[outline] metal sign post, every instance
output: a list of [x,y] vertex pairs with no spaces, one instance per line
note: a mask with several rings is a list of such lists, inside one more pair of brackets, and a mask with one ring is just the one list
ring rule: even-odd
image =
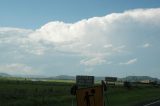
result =
[[76,76],[76,85],[81,88],[86,87],[90,87],[94,86],[94,76]]
[[113,82],[117,81],[117,77],[105,77],[105,81],[108,82]]
[[117,77],[105,77],[105,80],[107,84],[111,85],[115,85],[116,80],[117,82]]
[[[71,90],[71,94],[74,95],[76,95],[77,106],[105,106],[104,91],[108,90],[107,89],[107,87],[104,81],[102,81],[102,84],[98,86],[94,86],[94,76],[76,76],[76,84],[72,86]],[[72,104],[73,106],[73,101]]]
[[103,90],[103,89],[104,88],[100,85],[101,86],[97,86],[88,88],[82,88],[77,90],[76,92],[77,106],[104,106]]

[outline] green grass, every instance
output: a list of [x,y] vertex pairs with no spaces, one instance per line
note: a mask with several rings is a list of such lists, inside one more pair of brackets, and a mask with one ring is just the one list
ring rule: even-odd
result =
[[0,106],[38,106],[48,106],[52,105],[53,106],[63,106],[67,104],[70,104],[71,102],[70,100],[75,97],[70,95],[70,88],[72,84],[70,84],[63,82],[43,82],[39,81],[35,82],[29,81],[18,81],[2,80],[4,81],[0,81]]
[[153,100],[160,98],[160,88],[156,88],[151,86],[149,87],[142,86],[137,88],[136,87],[129,90],[123,87],[121,87],[109,88],[108,92],[105,94],[107,95],[110,106],[133,106],[140,103]]
[[47,80],[50,82],[54,82],[67,83],[73,83],[74,85],[75,81],[76,80]]
[[[44,82],[40,81],[36,81],[18,80],[12,80],[6,79],[8,80],[2,79],[0,81],[0,106],[71,106],[72,100],[73,98],[74,102],[74,106],[76,106],[76,98],[70,94],[70,90],[71,86],[75,83],[73,81],[61,80],[46,81]],[[116,87],[116,86],[109,87],[107,92],[105,94],[105,98],[107,95],[109,103],[109,106],[131,106],[136,104],[140,102],[148,101],[160,98],[160,88],[157,88],[150,85],[149,86],[143,85],[144,86],[140,85],[142,86],[135,87],[129,90],[121,86]]]

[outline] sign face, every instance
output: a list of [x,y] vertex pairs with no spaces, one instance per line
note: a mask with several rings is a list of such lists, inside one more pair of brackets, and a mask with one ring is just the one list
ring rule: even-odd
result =
[[94,85],[94,76],[76,76],[76,83],[78,86],[89,87]]
[[82,88],[77,90],[76,92],[77,106],[104,106],[103,90],[102,86],[94,86],[96,87],[88,88]]
[[113,82],[117,81],[117,77],[105,77],[105,81],[108,82]]

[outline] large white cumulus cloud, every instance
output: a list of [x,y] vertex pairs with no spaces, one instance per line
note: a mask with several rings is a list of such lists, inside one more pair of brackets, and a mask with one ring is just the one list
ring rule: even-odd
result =
[[[56,52],[58,57],[58,53],[63,53],[64,55],[73,54],[80,59],[78,64],[90,67],[88,68],[98,65],[104,64],[109,65],[115,63],[114,57],[118,58],[122,56],[127,56],[124,54],[133,54],[135,55],[126,59],[127,60],[118,61],[117,64],[126,64],[120,66],[132,65],[137,63],[141,61],[138,57],[137,58],[138,54],[131,53],[136,51],[136,49],[147,49],[154,48],[156,44],[152,44],[153,42],[160,38],[160,8],[155,8],[151,9],[139,9],[131,10],[120,13],[113,13],[105,16],[99,17],[95,17],[78,21],[74,23],[68,23],[56,21],[50,22],[46,24],[40,28],[35,30],[22,29],[16,28],[4,28],[0,27],[0,50],[1,48],[0,57],[1,57],[0,64],[8,64],[3,67],[0,65],[0,72],[5,72],[1,70],[19,70],[23,67],[22,73],[29,72],[26,70],[34,70],[34,64],[31,68],[30,64],[35,61],[39,65],[38,61],[33,59],[38,59],[46,56],[47,58],[52,55]],[[28,60],[25,58],[30,58],[29,62],[23,63],[23,59]],[[155,43],[159,45],[159,42]],[[65,62],[64,65],[65,68]]]
[[146,29],[145,25],[160,26],[159,24],[160,22],[160,9],[158,8],[154,9],[140,9],[132,10],[121,13],[114,13],[107,15],[103,17],[95,17],[87,19],[85,19],[75,23],[67,23],[56,21],[47,23],[47,24],[43,26],[39,29],[37,29],[34,33],[30,35],[31,38],[37,40],[44,40],[49,41],[55,43],[59,43],[71,41],[77,41],[75,42],[84,41],[89,42],[89,40],[91,41],[101,39],[102,39],[104,36],[106,40],[110,40],[106,38],[109,36],[111,36],[116,33],[117,38],[118,36],[118,32],[114,32],[117,30],[117,31],[121,30],[127,32],[128,32],[135,29],[125,30],[122,28],[132,28],[136,26],[139,27],[145,27]]
[[[93,61],[93,60],[98,59],[97,64],[104,63],[105,61],[109,56],[110,55],[114,55],[118,54],[118,56],[121,52],[125,52],[127,48],[135,48],[133,47],[137,44],[141,45],[143,44],[139,44],[146,40],[147,42],[151,35],[152,36],[159,36],[160,30],[159,32],[160,26],[160,8],[155,8],[151,9],[138,9],[126,11],[122,13],[114,13],[101,17],[95,17],[87,19],[82,20],[74,23],[67,23],[56,21],[50,22],[46,24],[29,35],[29,39],[30,39],[34,40],[32,41],[49,43],[54,45],[54,50],[56,50],[66,52],[73,52],[81,55],[87,58],[82,61],[81,60],[81,64],[88,65],[92,65]],[[96,64],[95,60],[94,64]]]

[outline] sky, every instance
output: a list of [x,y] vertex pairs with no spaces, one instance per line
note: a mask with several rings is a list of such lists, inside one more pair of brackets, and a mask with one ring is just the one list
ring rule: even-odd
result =
[[160,41],[160,1],[156,0],[113,0],[40,0],[0,0],[0,73],[7,73],[13,75],[41,75],[46,76],[69,75],[83,75],[106,76],[122,77],[129,76],[148,76],[160,78]]

